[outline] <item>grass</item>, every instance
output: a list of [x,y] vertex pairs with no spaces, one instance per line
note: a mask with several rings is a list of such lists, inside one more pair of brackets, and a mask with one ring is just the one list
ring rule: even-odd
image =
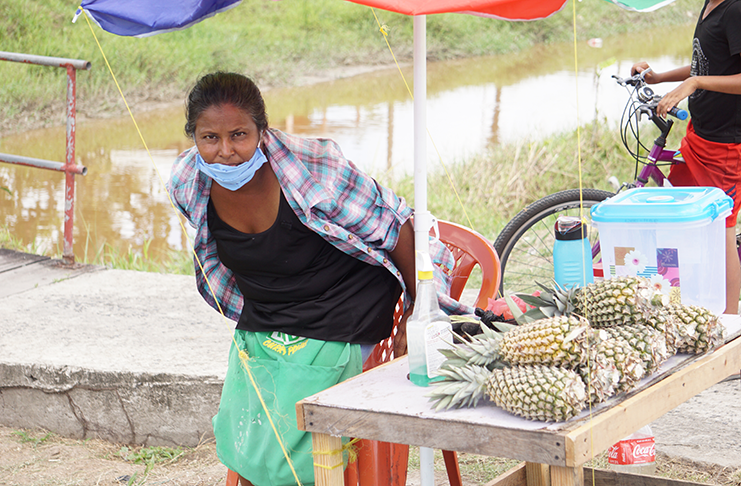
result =
[[[431,174],[428,178],[428,209],[439,219],[455,221],[475,229],[493,242],[508,221],[529,204],[549,194],[571,188],[585,187],[613,191],[607,178],[614,176],[621,182],[634,180],[635,164],[622,145],[618,131],[603,121],[589,124],[576,131],[568,132],[539,141],[501,145],[482,155],[456,162],[449,167]],[[400,195],[413,202],[413,178],[409,177],[399,182],[387,181]],[[678,123],[670,135],[668,146],[677,146],[685,128]],[[642,134],[649,139],[656,136],[655,130],[645,129]]]
[[[129,101],[178,99],[200,74],[218,69],[247,72],[262,86],[291,86],[301,77],[339,66],[389,63],[388,51],[373,14],[369,8],[349,2],[333,0],[285,0],[278,2],[264,1],[244,2],[237,7],[184,30],[143,38],[121,37],[93,28],[125,94]],[[28,1],[0,0],[0,41],[4,51],[89,60],[94,68],[78,74],[78,112],[88,115],[104,113],[119,105],[118,93],[84,17],[71,24],[76,5],[63,0]],[[435,60],[515,52],[535,45],[569,41],[573,36],[571,3],[548,19],[535,22],[508,22],[467,15],[443,14],[427,16],[428,59]],[[65,92],[66,75],[63,70],[3,61],[0,65],[0,119],[5,130],[11,130],[28,123],[36,125],[61,122],[59,116],[45,116],[63,105],[60,94]],[[650,15],[630,12],[603,1],[577,3],[576,33],[579,39],[615,35],[629,31],[642,31],[657,26],[687,24],[689,11],[696,11],[697,5],[691,0],[678,0]],[[388,33],[388,40],[399,60],[404,62],[412,59],[412,18],[384,11],[374,11]]]
[[23,444],[31,444],[35,448],[40,444],[44,443],[55,435],[51,433],[47,433],[41,437],[39,434],[31,434],[26,431],[22,430],[12,431],[12,435],[18,437],[19,442]]

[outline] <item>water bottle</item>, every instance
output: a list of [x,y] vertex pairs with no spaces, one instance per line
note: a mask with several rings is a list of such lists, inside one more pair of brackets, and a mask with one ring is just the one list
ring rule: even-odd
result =
[[445,358],[439,349],[452,347],[453,339],[451,322],[448,316],[440,310],[435,286],[433,280],[432,264],[429,255],[418,256],[418,285],[413,312],[407,322],[408,358],[411,382],[419,386],[427,386],[432,382],[441,379],[436,373]]
[[592,250],[587,235],[587,229],[577,217],[559,216],[555,224],[555,241],[553,250],[554,280],[563,288],[578,286],[583,286],[594,281],[592,262]]
[[609,468],[615,471],[646,475],[654,475],[656,471],[655,456],[655,439],[649,425],[645,426],[633,434],[620,441],[608,449],[608,460]]

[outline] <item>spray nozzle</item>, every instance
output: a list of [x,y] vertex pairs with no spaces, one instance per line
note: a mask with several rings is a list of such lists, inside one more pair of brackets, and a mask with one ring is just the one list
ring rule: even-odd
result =
[[433,277],[433,266],[431,258],[429,253],[417,251],[416,254],[416,262],[417,276],[419,280],[431,280]]

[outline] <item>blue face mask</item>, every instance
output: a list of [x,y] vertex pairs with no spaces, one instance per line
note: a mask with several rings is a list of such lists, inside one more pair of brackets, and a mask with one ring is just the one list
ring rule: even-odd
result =
[[200,154],[196,154],[196,167],[204,174],[211,178],[221,186],[231,191],[235,191],[241,188],[251,180],[256,172],[256,171],[268,160],[258,145],[254,154],[250,160],[235,166],[221,164],[217,163],[209,164],[204,161]]

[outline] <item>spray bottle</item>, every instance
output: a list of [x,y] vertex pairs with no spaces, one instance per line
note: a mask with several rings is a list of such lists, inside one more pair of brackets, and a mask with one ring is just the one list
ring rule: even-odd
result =
[[437,371],[445,358],[439,349],[450,348],[453,342],[452,327],[449,317],[440,310],[438,302],[436,289],[433,280],[433,269],[431,259],[429,254],[417,252],[417,262],[418,284],[414,308],[411,316],[407,322],[408,359],[410,371],[410,380],[415,384],[421,386],[428,386],[430,382],[438,380]]

